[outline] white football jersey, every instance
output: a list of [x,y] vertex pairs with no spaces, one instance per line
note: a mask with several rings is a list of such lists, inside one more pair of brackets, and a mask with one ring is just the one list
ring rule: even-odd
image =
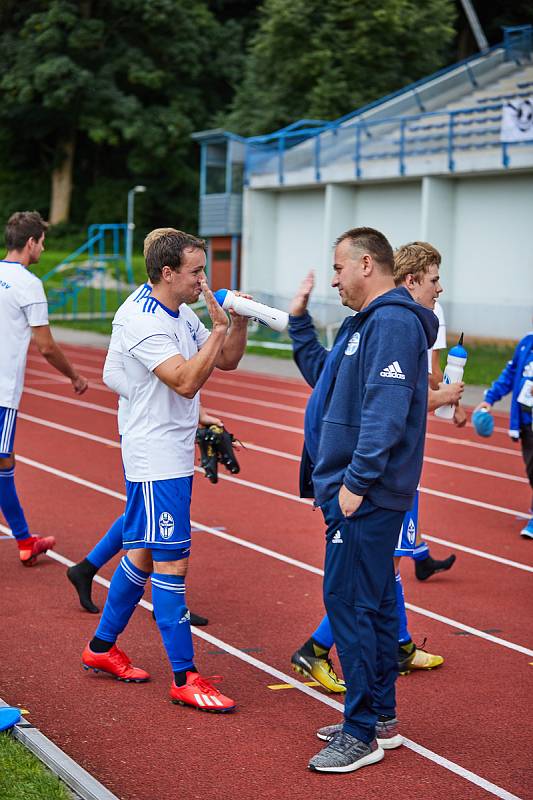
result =
[[434,313],[437,317],[439,321],[439,326],[436,340],[432,348],[428,349],[428,368],[430,374],[432,371],[432,351],[437,350],[446,349],[447,345],[446,338],[446,326],[444,314],[442,307],[436,300],[434,311]]
[[199,393],[192,399],[180,396],[156,377],[154,369],[168,359],[178,354],[187,360],[194,356],[205,343],[210,334],[198,317],[187,305],[182,304],[177,313],[166,308],[150,295],[140,305],[140,311],[129,315],[122,326],[121,345],[127,382],[128,398],[128,418],[122,433],[122,452],[126,478],[133,482],[167,479],[190,476],[194,472],[195,438],[199,415]]
[[[133,313],[142,310],[143,304],[147,297],[151,295],[152,290],[150,284],[142,284],[135,289],[125,300],[117,310],[112,322],[112,333],[108,348],[108,355],[106,361],[106,367],[112,367],[124,369],[122,354],[122,346],[121,341],[122,329],[128,317]],[[118,431],[120,435],[123,433],[127,421],[128,413],[128,399],[119,394],[118,407]]]
[[0,406],[18,409],[23,387],[27,352],[31,336],[31,327],[48,325],[48,305],[42,282],[18,262],[0,261]]

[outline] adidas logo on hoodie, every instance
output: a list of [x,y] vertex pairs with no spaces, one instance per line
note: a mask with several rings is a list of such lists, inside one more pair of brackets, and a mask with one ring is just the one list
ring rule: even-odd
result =
[[405,380],[405,376],[400,366],[398,361],[396,361],[384,368],[380,373],[380,377],[394,378],[398,379]]

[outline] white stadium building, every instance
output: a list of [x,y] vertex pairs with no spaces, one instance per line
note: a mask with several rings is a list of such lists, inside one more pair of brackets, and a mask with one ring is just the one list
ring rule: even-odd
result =
[[517,339],[530,328],[533,310],[533,73],[531,25],[505,29],[503,43],[332,122],[304,119],[274,133],[245,139],[223,130],[202,131],[193,135],[201,147],[200,234],[209,240],[209,267],[214,288],[235,285],[285,309],[303,276],[313,267],[318,275],[311,312],[322,325],[333,323],[342,315],[336,291],[330,288],[333,241],[349,227],[371,226],[385,233],[394,247],[415,239],[431,241],[443,254],[441,273],[445,290],[442,299],[449,329],[478,337]]

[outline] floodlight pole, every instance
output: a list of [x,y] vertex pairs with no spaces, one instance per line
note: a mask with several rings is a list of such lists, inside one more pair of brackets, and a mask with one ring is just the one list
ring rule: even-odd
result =
[[475,39],[478,47],[481,52],[485,52],[489,49],[489,45],[471,0],[461,0],[462,7]]
[[133,242],[133,238],[135,226],[134,221],[134,198],[136,193],[141,193],[146,191],[146,186],[142,185],[137,185],[128,191],[127,200],[127,219],[126,242],[126,250],[125,257],[128,280],[133,284],[132,256]]

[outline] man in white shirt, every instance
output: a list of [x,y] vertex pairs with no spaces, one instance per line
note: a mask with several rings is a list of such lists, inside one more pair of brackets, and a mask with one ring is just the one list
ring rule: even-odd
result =
[[[127,382],[122,352],[122,331],[125,323],[132,313],[141,313],[145,302],[151,296],[152,286],[148,283],[144,283],[136,288],[124,301],[117,310],[112,322],[112,332],[103,372],[104,383],[118,395],[118,432],[121,437],[126,424],[128,413]],[[104,535],[81,561],[67,569],[67,577],[77,591],[81,606],[89,612],[96,614],[100,610],[92,600],[92,584],[94,577],[101,567],[122,550],[124,513],[112,522],[112,524]],[[200,406],[200,424],[205,426],[223,424],[221,420],[209,414]],[[145,251],[151,242],[171,229],[155,229],[145,239]],[[204,626],[208,624],[208,619],[190,611],[191,625]],[[155,314],[167,315],[160,306],[155,305]]]
[[[124,547],[127,551],[113,577],[108,597],[98,630],[82,655],[84,667],[107,672],[120,680],[142,682],[149,679],[148,673],[135,667],[115,643],[142,596],[147,579],[151,577],[155,616],[174,675],[170,693],[174,702],[209,711],[231,711],[235,702],[222,694],[195,670],[188,608],[185,603],[185,579],[190,549],[190,506],[194,457],[194,443],[199,411],[199,390],[216,366],[225,369],[235,369],[245,349],[247,320],[235,316],[228,335],[228,319],[205,282],[206,249],[203,240],[173,229],[166,229],[166,233],[153,240],[146,250],[146,266],[152,289],[151,295],[142,298],[142,308],[128,317],[123,325],[121,345],[127,383],[128,415],[123,431],[122,450],[126,479],[127,498],[123,536]],[[202,291],[213,324],[210,334],[187,304],[197,301]]]
[[2,345],[0,352],[0,508],[17,542],[21,563],[26,566],[32,566],[40,554],[55,546],[55,538],[30,535],[29,528],[16,491],[14,476],[15,466],[14,443],[17,412],[23,388],[27,352],[31,337],[45,359],[56,369],[71,380],[74,392],[79,396],[87,390],[88,382],[76,370],[53,339],[48,322],[48,305],[42,282],[26,268],[37,263],[43,250],[47,223],[35,212],[15,212],[8,221],[5,231],[7,254],[0,262],[0,338]]

